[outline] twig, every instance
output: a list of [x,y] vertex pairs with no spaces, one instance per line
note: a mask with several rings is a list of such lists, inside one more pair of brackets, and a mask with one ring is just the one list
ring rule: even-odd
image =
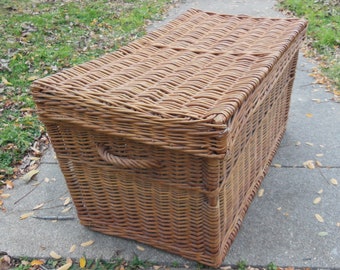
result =
[[36,209],[28,208],[30,209],[22,209],[18,210],[5,212],[8,214],[11,214],[15,212],[18,213],[24,212],[23,213],[31,211],[37,212],[35,211],[41,211],[51,209],[59,208],[65,206],[62,204],[58,204],[60,205],[56,205],[48,207],[44,207]]
[[44,220],[72,220],[76,218],[72,216],[71,216],[33,216],[33,218]]
[[35,185],[35,187],[19,199],[18,200],[14,202],[14,206],[16,204],[26,197],[36,189],[43,181],[44,180],[41,181]]

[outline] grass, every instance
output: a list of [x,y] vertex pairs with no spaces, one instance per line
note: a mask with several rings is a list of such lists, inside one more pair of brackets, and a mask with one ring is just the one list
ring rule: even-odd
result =
[[44,131],[44,127],[37,117],[33,100],[28,88],[33,80],[52,74],[61,70],[95,58],[101,55],[115,50],[121,46],[145,33],[145,25],[151,20],[160,18],[171,0],[120,0],[114,1],[100,0],[96,1],[86,0],[81,1],[63,0],[50,1],[44,0],[27,1],[23,0],[0,0],[0,7],[0,145],[0,181],[10,176],[15,172],[14,167],[21,160],[32,144]]
[[247,262],[243,260],[242,260],[238,262],[236,266],[237,268],[237,270],[246,270],[247,268]]
[[[137,256],[135,255],[130,262],[120,258],[113,258],[109,260],[95,259],[85,259],[85,263],[81,266],[80,261],[68,259],[60,259],[56,260],[51,258],[46,260],[25,258],[10,258],[10,264],[4,264],[3,258],[0,257],[0,269],[14,269],[18,270],[41,269],[56,269],[63,267],[62,269],[66,269],[66,263],[71,263],[67,269],[72,270],[79,270],[83,269],[94,270],[137,270],[141,269],[164,270],[171,268],[190,269],[214,269],[198,263],[196,266],[185,266],[178,264],[169,266],[163,265],[162,266],[148,261],[142,260]],[[283,268],[279,268],[272,262],[265,267],[250,267],[245,260],[241,260],[235,266],[223,267],[222,265],[221,269],[240,270],[254,269],[255,270],[265,270],[290,269],[294,269],[293,267]]]
[[60,260],[52,259],[43,260],[35,259],[23,258],[17,259],[11,258],[11,265],[6,264],[6,268],[4,267],[5,265],[0,263],[0,270],[1,269],[11,269],[19,270],[42,269],[57,269],[61,267],[64,267],[64,269],[75,270],[87,269],[90,270],[135,270],[148,268],[149,270],[152,266],[152,264],[146,261],[142,260],[135,256],[132,261],[128,262],[120,258],[113,258],[110,260],[95,259],[91,259],[85,260],[85,265],[81,266],[79,261],[72,261],[68,268],[64,266],[71,260],[59,259]]
[[336,91],[340,91],[340,9],[339,0],[281,0],[279,4],[282,9],[287,9],[297,16],[306,18],[309,22],[308,29],[308,34],[309,40],[308,44],[312,50],[309,50],[311,56],[316,57],[320,60],[320,66],[324,74],[331,80]]

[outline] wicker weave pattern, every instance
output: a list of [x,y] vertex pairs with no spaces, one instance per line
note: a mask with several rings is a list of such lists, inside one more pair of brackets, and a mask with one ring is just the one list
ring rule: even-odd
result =
[[274,19],[221,15],[194,10],[190,10],[163,28],[152,33],[111,54],[35,82],[31,88],[38,107],[40,116],[47,128],[78,213],[81,223],[103,233],[134,239],[212,266],[220,265],[236,235],[246,211],[266,172],[284,133],[286,124],[299,47],[305,34],[306,22],[294,19]]
[[164,28],[155,31],[137,42],[143,43],[144,39],[156,46],[183,49],[188,49],[199,52],[220,53],[242,53],[259,54],[268,53],[278,55],[286,50],[289,43],[293,41],[297,34],[304,29],[305,24],[302,20],[273,18],[257,18],[246,16],[225,15],[200,11],[192,9],[168,24]]
[[[295,38],[298,44],[305,22],[298,20],[270,19],[251,19],[247,17],[239,17],[212,15],[194,10],[187,13],[164,29],[157,31],[148,41],[148,36],[141,40],[116,52],[101,58],[38,81],[32,86],[33,93],[42,90],[39,95],[44,103],[46,99],[56,103],[40,112],[43,118],[45,113],[48,117],[76,123],[82,122],[115,135],[123,135],[150,144],[185,151],[197,155],[223,158],[226,152],[225,141],[220,139],[221,135],[228,127],[228,122],[245,100],[268,74],[273,65]],[[255,42],[246,53],[231,54],[225,49],[223,53],[195,52],[197,45],[188,44],[187,49],[177,49],[170,47],[156,47],[152,43],[161,43],[178,25],[190,29],[192,22],[197,17],[205,23],[209,23],[209,18],[213,23],[213,31],[202,37],[207,43],[218,32],[224,32],[224,27],[218,28],[218,22],[223,26],[230,21],[236,27],[243,29],[244,21],[252,27]],[[263,24],[274,29],[273,32],[257,31],[253,29]],[[248,40],[244,34],[235,44],[240,50]],[[201,134],[206,134],[210,141],[202,145]],[[260,41],[268,47],[257,49],[256,43]],[[193,40],[200,40],[201,36],[190,32]],[[230,39],[229,32],[225,32],[225,39]],[[100,118],[100,127],[98,121],[98,114],[106,115]],[[178,43],[183,46],[180,34]],[[63,110],[63,115],[59,115],[59,110]],[[57,94],[58,100],[52,99]],[[223,43],[223,37],[218,40]],[[130,119],[125,119],[128,113]],[[263,51],[259,55],[258,50]],[[222,68],[228,65],[228,69]],[[85,107],[78,104],[86,104]]]

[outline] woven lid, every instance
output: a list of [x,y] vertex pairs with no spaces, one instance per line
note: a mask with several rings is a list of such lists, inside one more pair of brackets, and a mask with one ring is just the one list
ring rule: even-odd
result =
[[42,117],[74,122],[87,126],[100,127],[102,131],[106,131],[146,142],[191,151],[205,156],[217,151],[207,146],[191,146],[192,139],[205,134],[219,136],[235,112],[267,75],[275,63],[296,37],[306,26],[306,21],[294,19],[272,19],[241,16],[221,15],[194,10],[190,10],[161,29],[150,34],[113,53],[46,78],[38,80],[32,85],[32,90]]
[[282,53],[297,35],[306,28],[307,21],[294,18],[259,18],[243,15],[232,15],[218,14],[210,12],[204,12],[199,10],[191,9],[165,26],[148,35],[139,41],[151,42],[157,46],[165,46],[173,48],[182,48],[199,51],[206,51],[212,53],[226,52],[231,53],[268,53],[275,54]]

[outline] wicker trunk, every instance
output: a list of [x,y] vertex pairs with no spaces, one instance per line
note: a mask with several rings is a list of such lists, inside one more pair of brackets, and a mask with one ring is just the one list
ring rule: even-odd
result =
[[44,123],[50,136],[80,220],[82,224],[102,233],[133,239],[211,266],[220,266],[239,229],[242,220],[265,174],[285,131],[299,47],[305,35],[306,22],[298,19],[260,18],[216,14],[195,10],[190,10],[162,28],[108,55],[39,80],[33,83],[32,92],[38,107],[39,116]]

